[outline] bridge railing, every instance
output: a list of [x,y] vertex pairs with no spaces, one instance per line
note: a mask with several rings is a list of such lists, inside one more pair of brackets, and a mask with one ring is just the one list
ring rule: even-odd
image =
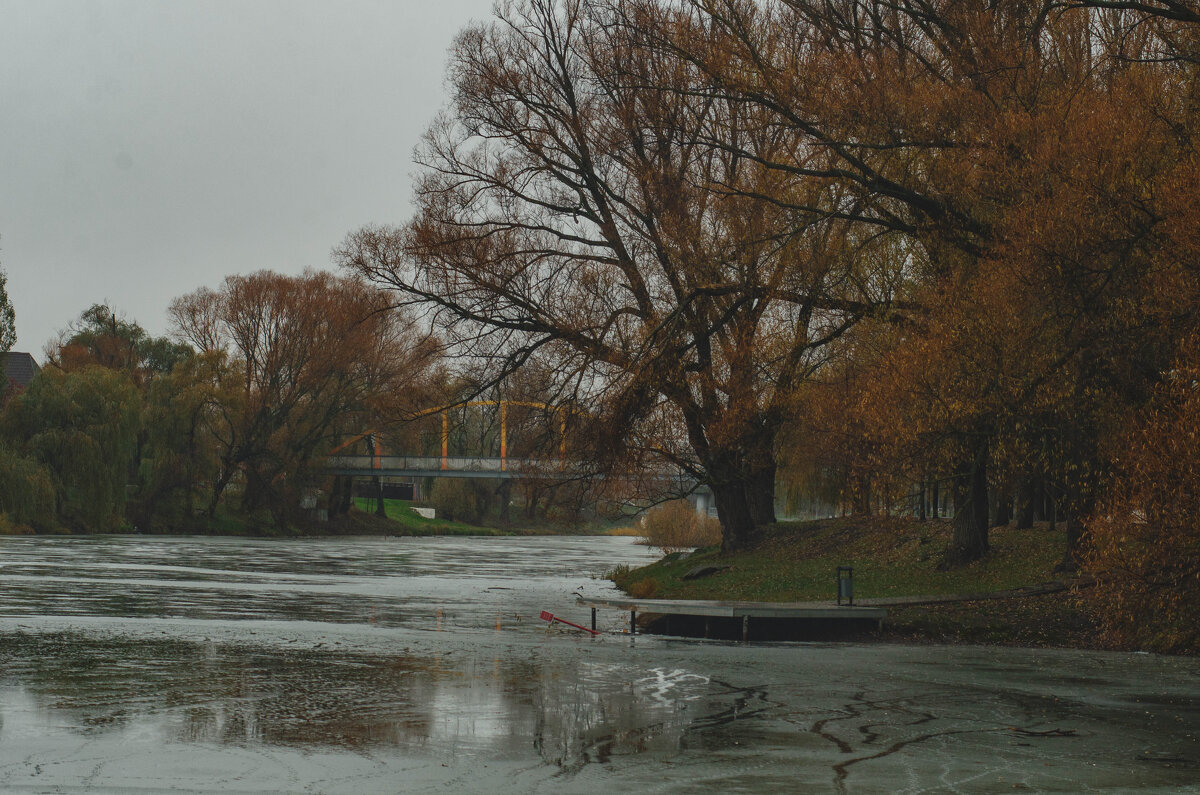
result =
[[[574,478],[590,479],[597,476],[584,462],[559,459],[537,459],[458,456],[445,456],[334,455],[326,458],[324,470],[327,474],[354,476],[393,476],[414,477],[428,476],[505,478],[524,477]],[[627,475],[632,479],[649,482],[686,492],[693,490],[697,483],[692,476],[679,469],[664,468],[647,470]],[[618,473],[610,473],[607,477],[623,477]]]
[[381,455],[377,456],[361,455],[336,456],[326,458],[326,468],[330,470],[359,472],[374,470],[382,471],[463,472],[496,473],[502,472],[527,473],[558,471],[562,469],[562,462],[551,459],[534,459],[458,456],[401,456]]

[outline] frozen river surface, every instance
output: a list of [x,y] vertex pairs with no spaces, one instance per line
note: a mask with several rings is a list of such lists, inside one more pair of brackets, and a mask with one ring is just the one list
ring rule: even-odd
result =
[[241,538],[0,538],[0,791],[7,792],[705,792],[843,792],[1200,791],[1200,661],[1151,655],[851,644],[739,644],[628,636],[623,614],[602,616],[607,633],[594,639],[537,621],[542,609],[585,624],[574,598],[613,593],[600,574],[617,564],[646,562],[654,555],[624,538],[364,539],[266,541]]

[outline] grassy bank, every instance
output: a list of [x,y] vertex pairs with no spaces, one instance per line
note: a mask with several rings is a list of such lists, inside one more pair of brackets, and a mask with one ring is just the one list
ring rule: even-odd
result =
[[172,528],[169,532],[185,532],[212,535],[255,537],[315,537],[335,535],[353,536],[368,535],[413,536],[452,535],[486,536],[506,534],[499,530],[438,519],[425,519],[410,509],[411,502],[399,500],[385,500],[385,518],[374,515],[374,500],[356,499],[354,508],[347,516],[339,517],[329,522],[300,522],[281,532],[268,515],[250,516],[220,509],[213,518],[197,517],[195,526],[185,528]]
[[[301,537],[379,535],[408,536],[448,536],[577,535],[603,534],[610,526],[599,522],[578,526],[568,526],[544,521],[538,525],[525,523],[496,528],[438,518],[428,519],[412,510],[413,502],[405,500],[384,499],[385,517],[375,515],[375,500],[371,498],[354,498],[350,513],[325,522],[298,518],[287,529],[279,530],[270,514],[264,511],[254,515],[246,515],[220,506],[213,517],[198,513],[187,521],[160,526],[138,527],[126,523],[110,532],[137,534],[186,534],[246,537]],[[5,514],[0,513],[0,535],[70,535],[83,532],[61,525],[49,523],[38,528],[11,523]]]
[[[846,518],[808,522],[780,523],[770,528],[756,549],[724,556],[714,547],[685,556],[673,555],[647,567],[613,572],[617,586],[638,597],[772,601],[834,601],[836,566],[853,566],[855,599],[974,594],[1018,588],[1055,580],[1054,567],[1061,559],[1065,541],[1062,530],[1051,531],[1044,525],[1030,529],[996,528],[990,532],[992,551],[982,561],[944,572],[937,567],[952,535],[949,522]],[[1078,597],[1068,592],[1042,596],[888,608],[887,637],[908,641],[973,642],[1084,647],[1101,645],[1093,624]],[[683,575],[701,566],[721,567],[717,573],[686,581]]]
[[[422,516],[412,510],[413,505],[411,501],[395,499],[384,499],[384,505],[389,534],[419,536],[442,535],[475,536],[496,536],[514,534],[500,529],[479,526],[437,518],[429,519]],[[379,519],[374,515],[376,503],[373,498],[354,498],[353,505],[359,511],[358,515],[351,514],[350,520],[362,523]]]

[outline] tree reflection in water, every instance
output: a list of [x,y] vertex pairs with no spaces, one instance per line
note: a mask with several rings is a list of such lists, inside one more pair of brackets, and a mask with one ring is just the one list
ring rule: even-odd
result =
[[208,643],[104,639],[62,633],[50,636],[20,635],[4,639],[6,685],[20,687],[36,704],[36,710],[81,733],[162,731],[169,742],[362,749],[385,746],[447,749],[488,754],[527,753],[530,740],[543,761],[569,771],[619,755],[680,750],[688,723],[700,713],[688,707],[706,697],[709,679],[681,669],[640,669],[620,664],[558,659],[522,661],[497,657],[485,660],[463,653],[368,655],[316,649],[287,651]]

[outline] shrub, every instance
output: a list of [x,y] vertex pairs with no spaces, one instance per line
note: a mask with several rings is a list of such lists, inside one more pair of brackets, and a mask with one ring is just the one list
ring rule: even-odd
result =
[[7,514],[0,513],[0,536],[19,535],[28,535],[35,534],[34,529],[29,525],[14,523]]
[[686,500],[675,500],[658,506],[649,511],[642,520],[643,542],[650,546],[658,547],[666,554],[678,551],[717,544],[721,542],[721,528],[718,520],[698,514]]
[[628,590],[630,596],[640,599],[651,598],[657,593],[659,586],[658,581],[651,577],[638,580],[631,584]]
[[618,564],[618,565],[606,573],[605,578],[616,581],[627,576],[630,572],[632,570],[630,564]]

